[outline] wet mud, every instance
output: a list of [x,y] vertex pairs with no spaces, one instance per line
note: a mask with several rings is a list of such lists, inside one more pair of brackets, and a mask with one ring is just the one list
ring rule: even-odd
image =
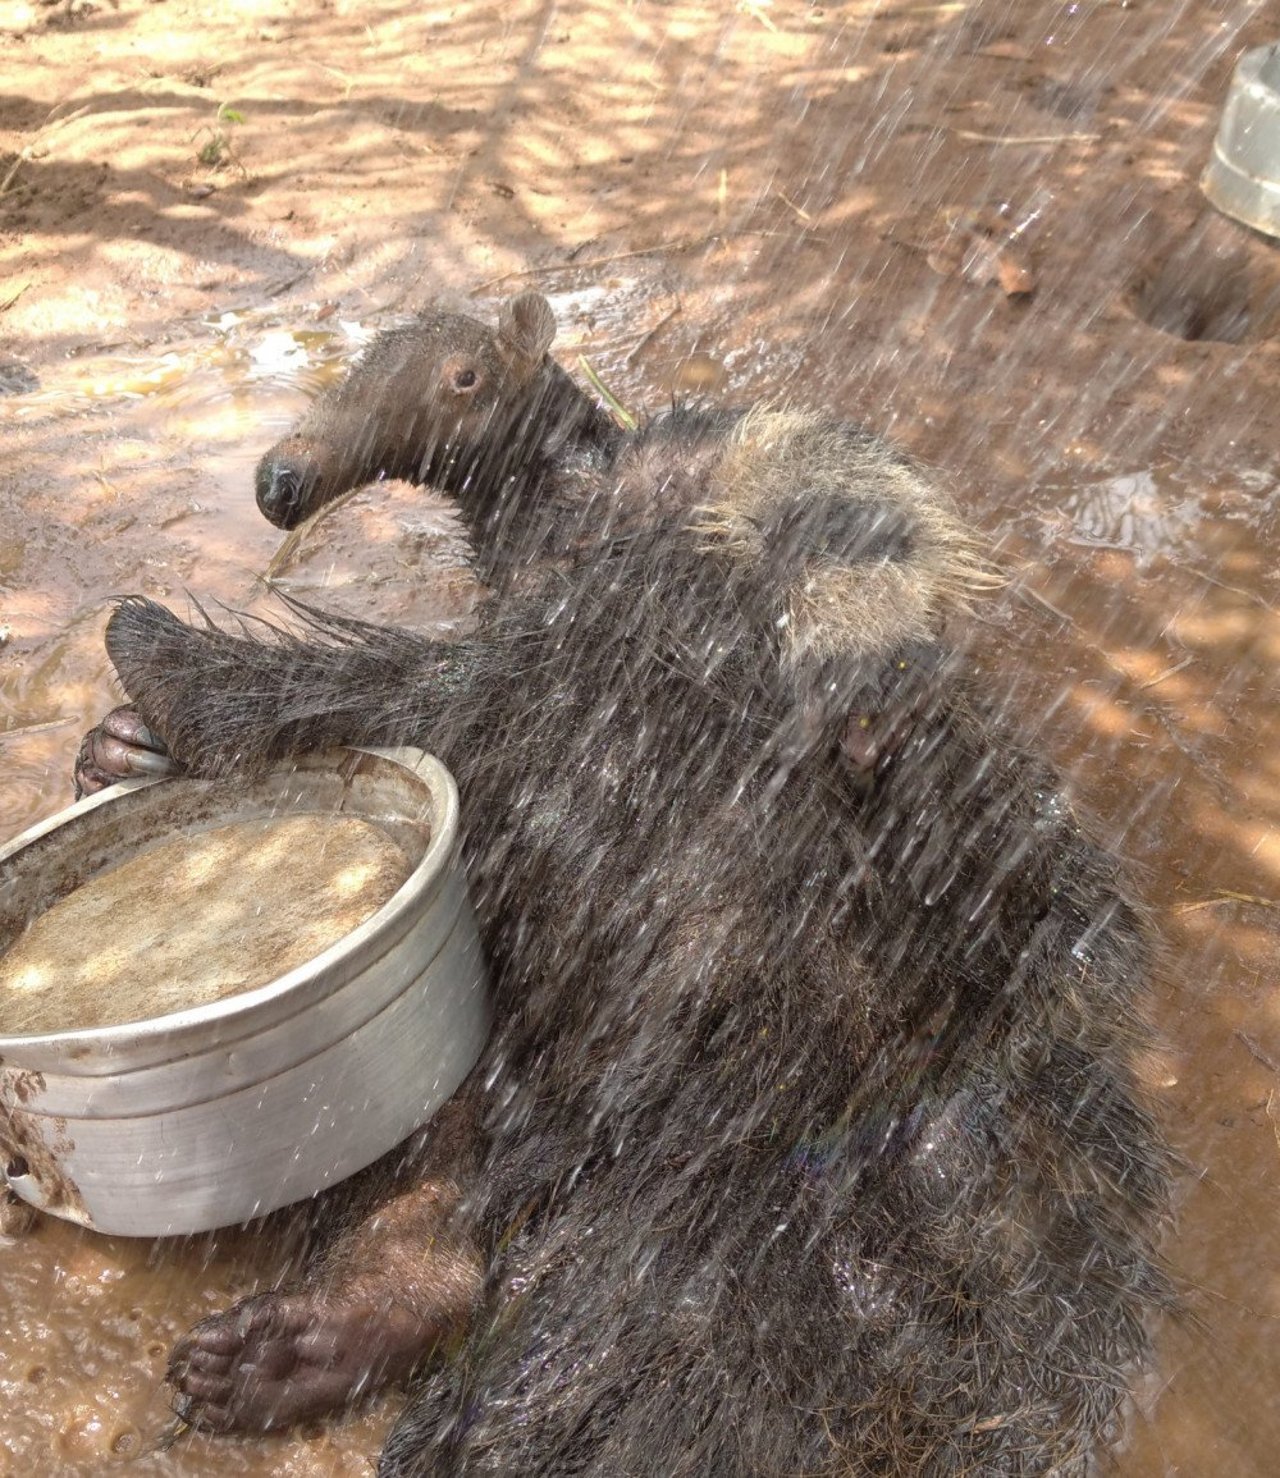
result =
[[283,1438],[215,1441],[192,1432],[167,1451],[156,1444],[172,1428],[162,1380],[171,1344],[197,1319],[224,1307],[227,1300],[286,1276],[296,1244],[295,1225],[285,1212],[247,1231],[154,1242],[86,1234],[69,1224],[45,1218],[19,1241],[0,1240],[5,1267],[5,1344],[0,1370],[0,1409],[4,1414],[0,1472],[85,1478],[119,1470],[136,1475],[202,1474],[289,1475],[367,1475],[388,1415],[379,1409],[352,1414],[336,1433],[318,1425]]
[[[512,4],[229,7],[211,19],[187,0],[156,8],[123,0],[117,8],[0,6],[19,61],[0,98],[1,268],[0,450],[0,839],[67,803],[78,736],[118,699],[100,642],[109,597],[136,590],[185,606],[186,594],[283,617],[264,580],[354,613],[461,630],[476,597],[456,525],[439,499],[394,483],[351,496],[284,542],[253,507],[253,464],[367,335],[433,298],[486,315],[513,285],[535,284],[557,307],[560,361],[581,377],[583,357],[630,410],[658,411],[674,392],[732,404],[756,397],[824,402],[890,436],[930,463],[993,543],[1008,583],[974,623],[984,660],[1135,870],[1165,948],[1156,1011],[1165,1044],[1146,1069],[1186,1168],[1169,1256],[1188,1314],[1161,1331],[1159,1369],[1138,1392],[1129,1432],[1103,1469],[1130,1478],[1193,1473],[1270,1474],[1280,1433],[1280,788],[1274,675],[1280,656],[1279,246],[1212,215],[1196,189],[1235,55],[1275,33],[1257,4],[771,4],[731,7]],[[287,1274],[297,1237],[282,1216],[261,1227],[168,1245],[93,1237],[51,1220],[0,1244],[0,1470],[39,1474],[367,1474],[395,1400],[288,1438],[218,1442],[190,1435],[162,1454],[164,1351],[191,1321]],[[992,270],[952,247],[957,224],[975,221]],[[235,157],[203,164],[196,154],[219,132]]]

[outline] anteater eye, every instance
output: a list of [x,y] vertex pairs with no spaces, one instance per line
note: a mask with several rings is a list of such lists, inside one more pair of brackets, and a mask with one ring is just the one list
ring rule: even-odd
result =
[[455,388],[463,390],[471,388],[476,384],[477,376],[473,369],[467,368],[456,371],[453,381]]

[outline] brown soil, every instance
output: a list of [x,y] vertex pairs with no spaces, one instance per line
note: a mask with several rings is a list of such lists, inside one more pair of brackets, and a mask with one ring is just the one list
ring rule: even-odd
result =
[[[955,4],[538,0],[431,7],[412,0],[64,0],[0,2],[0,360],[1,838],[63,805],[79,733],[117,700],[99,636],[109,596],[138,589],[184,605],[186,592],[244,605],[281,539],[252,506],[252,463],[366,333],[434,298],[489,314],[504,292],[533,282],[554,299],[567,365],[585,354],[627,405],[657,410],[675,387],[738,403],[753,396],[825,401],[931,460],[999,549],[1013,580],[988,620],[1001,666],[1016,674],[1043,736],[1138,866],[1169,945],[1159,1015],[1170,1049],[1152,1076],[1189,1169],[1171,1258],[1195,1318],[1164,1331],[1161,1363],[1114,1468],[1125,1475],[1271,1473],[1280,1439],[1280,1288],[1274,1239],[1280,1204],[1280,773],[1272,734],[1280,584],[1271,552],[1280,531],[1280,248],[1208,212],[1197,186],[1235,56],[1279,29],[1254,0],[980,0]],[[189,1437],[164,1456],[148,1451],[165,1417],[156,1382],[168,1342],[193,1319],[280,1272],[291,1242],[280,1219],[258,1233],[166,1246],[94,1238],[50,1221],[4,1251],[0,1349],[0,1461],[24,1473],[364,1473],[394,1403],[290,1439],[231,1443]],[[439,622],[463,619],[473,592],[457,571],[456,532],[432,501],[391,488],[338,511],[325,538],[288,552],[286,573],[355,607]]]

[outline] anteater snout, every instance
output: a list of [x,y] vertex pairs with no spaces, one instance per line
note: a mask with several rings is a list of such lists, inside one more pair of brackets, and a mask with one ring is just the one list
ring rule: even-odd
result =
[[295,527],[307,513],[315,480],[312,471],[305,461],[295,456],[268,453],[259,464],[256,474],[256,500],[261,511],[271,523],[285,530]]

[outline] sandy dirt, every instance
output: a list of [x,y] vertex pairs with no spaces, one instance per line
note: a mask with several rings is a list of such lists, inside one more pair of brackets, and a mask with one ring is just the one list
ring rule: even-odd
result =
[[[1168,945],[1157,1014],[1169,1046],[1151,1076],[1188,1169],[1169,1255],[1192,1317],[1162,1332],[1160,1365],[1108,1470],[1128,1475],[1270,1474],[1280,1439],[1280,994],[1280,779],[1273,694],[1280,651],[1280,248],[1213,215],[1197,188],[1235,57],[1280,32],[1275,10],[1249,0],[981,0],[943,4],[529,0],[449,5],[335,0],[0,0],[0,841],[65,804],[78,735],[118,699],[100,640],[110,596],[127,591],[267,606],[260,579],[282,542],[252,504],[253,462],[369,334],[434,299],[489,316],[503,295],[532,283],[553,298],[567,367],[584,356],[633,410],[657,410],[675,393],[820,401],[893,437],[931,463],[995,545],[1011,581],[984,619],[994,665],[1134,866]],[[28,1474],[367,1474],[395,1401],[282,1439],[152,1447],[166,1417],[158,1380],[168,1342],[194,1318],[286,1273],[293,1244],[287,1216],[251,1232],[166,1245],[97,1238],[53,1222],[0,1244],[0,1470]],[[458,531],[430,496],[391,486],[357,498],[276,563],[277,571],[349,608],[446,626],[464,619],[475,592],[458,566]]]

